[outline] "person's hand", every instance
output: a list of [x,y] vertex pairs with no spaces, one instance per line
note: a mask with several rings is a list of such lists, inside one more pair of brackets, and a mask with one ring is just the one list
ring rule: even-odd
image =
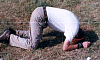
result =
[[85,41],[87,42],[83,42],[83,47],[86,48],[90,46],[90,42]]

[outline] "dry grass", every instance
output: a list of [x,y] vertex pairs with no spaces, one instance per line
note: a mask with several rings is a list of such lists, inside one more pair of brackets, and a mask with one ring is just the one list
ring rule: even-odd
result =
[[76,14],[79,19],[81,23],[81,28],[82,28],[87,31],[85,33],[86,37],[85,40],[87,41],[91,41],[92,43],[92,44],[89,48],[85,49],[84,48],[72,50],[73,51],[67,51],[63,52],[62,49],[63,42],[65,37],[64,37],[62,33],[57,32],[52,29],[48,27],[45,30],[44,28],[43,37],[40,41],[40,42],[39,46],[37,50],[25,50],[20,48],[14,47],[9,46],[11,45],[2,44],[0,48],[0,58],[4,58],[4,60],[12,60],[16,59],[16,60],[20,59],[25,60],[58,60],[86,60],[87,57],[91,57],[92,59],[93,60],[99,60],[100,58],[100,39],[99,41],[100,35],[100,4],[100,0],[67,0],[0,0],[0,33],[7,27],[9,26],[14,28],[15,29],[28,30],[29,23],[28,23],[30,19],[31,13],[36,7],[41,6],[51,6],[66,9],[71,11]]

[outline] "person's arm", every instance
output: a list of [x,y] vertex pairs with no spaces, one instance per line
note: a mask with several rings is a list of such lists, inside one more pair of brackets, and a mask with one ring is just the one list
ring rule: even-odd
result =
[[78,48],[78,44],[72,45],[70,45],[70,41],[69,40],[65,40],[63,46],[63,51],[73,50]]
[[[77,49],[78,48],[78,44],[71,45],[69,40],[65,40],[63,46],[63,51],[67,51]],[[90,42],[83,42],[82,44],[84,48],[87,48],[90,44]]]

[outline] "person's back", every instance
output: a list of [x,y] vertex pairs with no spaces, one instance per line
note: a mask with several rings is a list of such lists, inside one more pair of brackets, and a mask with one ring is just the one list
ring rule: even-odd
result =
[[[76,34],[77,34],[79,27],[80,22],[79,21],[75,14],[74,14],[71,12],[67,10],[58,8],[50,7],[46,7],[48,19],[48,25],[52,28],[58,31],[63,32],[64,32],[65,37],[71,41]],[[68,37],[67,38],[67,36],[68,36]]]

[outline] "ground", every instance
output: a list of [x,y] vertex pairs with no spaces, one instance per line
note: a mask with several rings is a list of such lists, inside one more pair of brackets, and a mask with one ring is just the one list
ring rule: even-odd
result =
[[91,57],[91,60],[99,60],[100,58],[100,25],[100,0],[0,0],[0,33],[2,33],[4,29],[8,27],[9,26],[13,28],[19,30],[17,29],[24,30],[28,30],[29,26],[29,22],[32,11],[37,7],[42,6],[48,6],[60,8],[66,9],[72,11],[78,18],[81,24],[80,26],[85,32],[85,39],[86,41],[90,41],[92,42],[90,47],[85,49],[84,48],[72,50],[73,51],[62,51],[62,48],[63,42],[65,38],[63,34],[63,33],[58,32],[48,27],[43,30],[43,36],[41,40],[40,41],[38,49],[34,50],[27,50],[17,47],[13,47],[8,44],[6,44],[0,43],[0,58],[3,58],[5,60],[16,60],[20,59],[25,60],[85,60],[88,58],[86,57]]

